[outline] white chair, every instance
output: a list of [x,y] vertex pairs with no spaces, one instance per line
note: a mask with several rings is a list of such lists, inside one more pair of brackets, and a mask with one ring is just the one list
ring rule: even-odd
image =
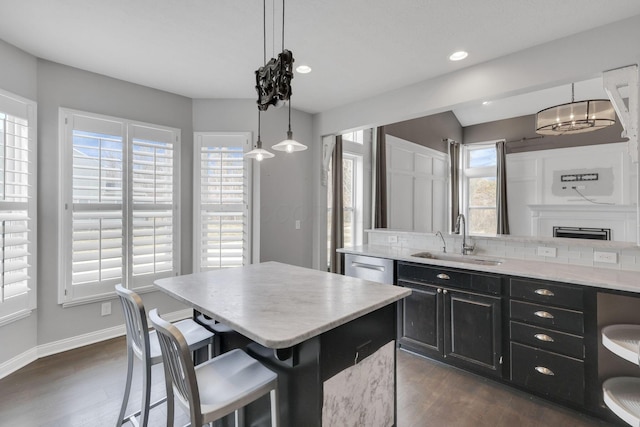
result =
[[167,426],[172,427],[174,415],[172,393],[176,397],[179,404],[190,416],[191,426],[201,426],[219,419],[235,411],[236,415],[236,427],[242,422],[242,408],[270,392],[272,427],[277,427],[279,422],[277,383],[277,375],[240,349],[232,350],[194,367],[190,362],[189,349],[184,337],[179,329],[159,316],[157,310],[153,309],[149,314],[150,322],[157,331],[164,360],[165,379],[167,391]]
[[[124,394],[117,425],[119,426],[127,422],[146,427],[148,423],[149,411],[165,401],[166,397],[150,404],[151,390],[151,366],[162,362],[162,355],[156,331],[148,331],[146,312],[141,297],[134,292],[124,288],[120,285],[116,285],[115,289],[122,304],[126,326],[128,367]],[[175,323],[175,327],[181,331],[186,340],[189,351],[195,351],[202,348],[213,345],[214,334],[191,319],[186,319]],[[141,409],[133,414],[125,416],[129,398],[133,371],[134,357],[140,359],[143,365],[143,392]],[[140,415],[140,421],[135,420]]]

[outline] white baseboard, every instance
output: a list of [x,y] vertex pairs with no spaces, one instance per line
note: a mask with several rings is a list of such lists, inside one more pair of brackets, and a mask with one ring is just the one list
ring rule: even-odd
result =
[[[125,335],[125,324],[81,335],[33,347],[9,360],[0,365],[0,379],[5,377],[40,358],[81,347]],[[192,317],[193,312],[190,308],[161,315],[163,318],[172,322]]]
[[18,370],[37,360],[38,359],[37,350],[37,346],[30,349],[1,364],[0,365],[0,379],[1,379]]

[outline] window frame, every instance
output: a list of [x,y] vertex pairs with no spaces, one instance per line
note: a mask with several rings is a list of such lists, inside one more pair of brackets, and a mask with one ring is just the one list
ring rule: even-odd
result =
[[462,145],[462,154],[461,158],[462,166],[462,208],[467,222],[466,226],[468,234],[477,236],[492,235],[496,233],[477,234],[469,231],[472,229],[470,211],[476,209],[481,210],[493,209],[497,213],[497,200],[494,200],[494,207],[481,206],[483,207],[474,207],[470,206],[470,178],[492,178],[497,179],[497,157],[496,164],[492,166],[478,167],[470,167],[470,155],[472,151],[493,148],[495,151],[495,145],[498,140],[494,141]]
[[[10,323],[29,316],[37,307],[37,252],[37,156],[37,103],[31,100],[4,90],[0,89],[0,109],[2,113],[27,120],[29,154],[28,152],[28,202],[0,202],[0,208],[6,206],[8,211],[25,204],[28,218],[27,227],[28,252],[27,257],[27,292],[4,300],[4,294],[0,295],[0,326]],[[4,147],[6,141],[2,141]],[[1,288],[0,293],[5,291]]]
[[[83,304],[112,298],[115,293],[114,286],[117,282],[139,293],[154,291],[153,281],[162,278],[181,274],[180,255],[181,237],[179,204],[181,176],[180,169],[181,129],[66,108],[59,108],[60,174],[59,178],[60,196],[59,256],[60,260],[58,294],[58,303],[65,307]],[[74,205],[73,200],[73,175],[74,127],[70,119],[81,118],[97,122],[104,121],[120,127],[122,140],[122,185],[120,202],[106,205],[112,212],[121,212],[122,220],[121,230],[122,248],[122,272],[119,278],[76,285],[72,284],[73,228]],[[135,238],[134,234],[136,213],[159,211],[161,206],[166,211],[171,209],[171,269],[157,273],[134,274],[134,264],[136,255],[133,249]],[[168,203],[146,203],[135,199],[134,164],[141,151],[133,152],[144,144],[145,139],[156,143],[169,145],[172,152],[172,200]],[[78,203],[79,211],[89,209],[89,204],[83,205]],[[157,140],[143,137],[145,135],[158,136]],[[160,184],[154,183],[154,193]],[[101,210],[97,202],[95,211]]]
[[[200,213],[202,208],[201,175],[201,151],[206,139],[211,137],[215,138],[229,136],[242,139],[243,153],[249,152],[252,148],[252,132],[194,132],[194,143],[193,158],[194,162],[193,177],[193,273],[209,270],[203,270],[200,256],[202,241],[200,233],[202,226]],[[244,265],[250,264],[259,257],[255,247],[260,245],[254,241],[256,224],[253,200],[256,196],[254,192],[255,187],[254,176],[259,175],[254,173],[254,162],[247,158],[243,158],[244,172],[243,182],[245,186],[244,193],[244,203],[245,227],[243,231],[246,235],[246,246],[243,250]],[[224,144],[218,145],[212,142],[211,145],[228,146]]]

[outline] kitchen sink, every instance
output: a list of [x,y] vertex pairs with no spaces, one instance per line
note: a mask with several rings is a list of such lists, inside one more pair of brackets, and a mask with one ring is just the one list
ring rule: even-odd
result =
[[479,265],[496,266],[501,264],[503,260],[481,258],[472,256],[451,254],[440,253],[422,252],[419,252],[411,255],[411,256],[421,258],[456,262],[467,263]]

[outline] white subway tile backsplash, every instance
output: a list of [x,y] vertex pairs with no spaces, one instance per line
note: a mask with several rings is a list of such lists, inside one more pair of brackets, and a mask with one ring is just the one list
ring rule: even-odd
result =
[[[620,244],[616,242],[610,242],[608,247],[604,242],[576,242],[569,245],[563,244],[558,244],[553,240],[542,240],[534,238],[494,238],[472,237],[471,242],[476,245],[475,254],[495,257],[520,259],[563,264],[590,266],[602,268],[636,271],[640,271],[640,247],[633,246],[619,248]],[[393,247],[408,248],[419,250],[438,252],[442,252],[442,239],[430,233],[414,233],[401,231],[383,230],[369,230],[368,234],[369,244]],[[594,251],[618,252],[618,262],[613,264],[594,262]],[[460,253],[462,239],[458,236],[449,235],[445,237],[447,252],[452,253]],[[537,256],[537,247],[548,247],[557,248],[556,257]],[[397,243],[388,243],[391,235],[397,236]]]

